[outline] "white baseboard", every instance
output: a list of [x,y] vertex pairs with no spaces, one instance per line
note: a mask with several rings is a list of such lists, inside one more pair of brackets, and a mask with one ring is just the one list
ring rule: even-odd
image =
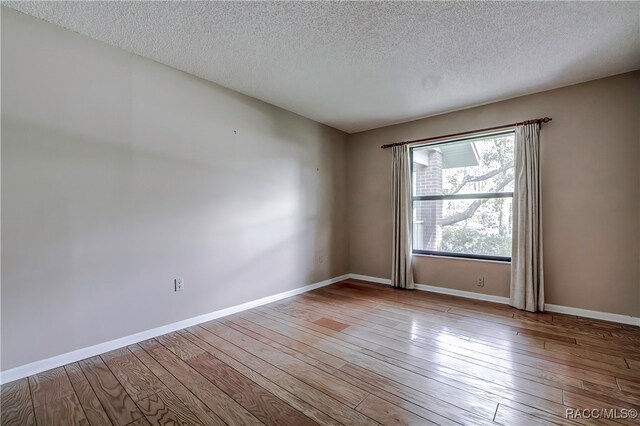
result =
[[[545,311],[573,315],[581,317],[596,319],[625,324],[640,326],[640,318],[631,316],[590,310],[559,305],[551,304],[545,304]],[[459,290],[421,284],[415,284],[415,288],[418,290],[431,292],[462,297],[478,300],[488,301],[503,304],[509,304],[509,298],[498,296]],[[357,279],[377,283],[390,285],[390,280],[381,278],[355,274],[348,274],[350,279]]]
[[[467,298],[505,304],[509,304],[509,298],[485,294],[434,286],[421,284],[415,284],[415,289],[417,290],[462,297]],[[380,284],[391,285],[391,280],[382,278],[356,274],[348,274],[350,279],[356,279]]]
[[545,304],[545,311],[551,312],[560,313],[601,320],[638,326],[640,326],[640,318],[631,316],[584,309],[551,304]]
[[[35,374],[72,363],[165,334],[256,307],[300,294],[347,279],[356,279],[381,284],[390,285],[391,281],[387,279],[356,274],[346,274],[334,278],[281,293],[198,316],[155,328],[131,335],[34,362],[0,372],[0,384],[6,383]],[[623,315],[550,304],[545,304],[545,310],[549,311],[626,324],[640,326],[640,318]],[[505,297],[484,294],[428,285],[416,284],[417,290],[456,296],[504,304],[509,304],[509,299]]]
[[350,274],[347,274],[320,282],[234,306],[198,316],[169,324],[106,342],[98,344],[27,364],[0,372],[0,385],[45,371],[72,363],[139,342],[165,334],[246,310],[300,294],[350,278]]
[[368,276],[356,274],[348,274],[348,278],[350,279],[354,279],[372,282],[381,284],[390,285],[391,285],[391,280],[382,278]]
[[509,298],[505,297],[473,292],[446,288],[428,285],[420,284],[415,284],[415,288],[418,290],[442,294],[450,295],[478,300],[486,301],[503,304],[509,304]]

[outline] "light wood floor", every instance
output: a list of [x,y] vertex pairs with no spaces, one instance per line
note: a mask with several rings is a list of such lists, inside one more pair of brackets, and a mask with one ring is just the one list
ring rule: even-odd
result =
[[[508,425],[557,424],[594,424],[594,419],[566,419],[567,408],[640,409],[640,328],[556,314],[528,314],[505,306],[416,291],[405,291],[350,280],[124,348],[2,386],[2,425],[111,425],[185,424],[189,425],[260,424],[275,425],[340,424],[363,425],[388,424],[498,424]],[[598,421],[602,424],[640,424],[635,418]]]

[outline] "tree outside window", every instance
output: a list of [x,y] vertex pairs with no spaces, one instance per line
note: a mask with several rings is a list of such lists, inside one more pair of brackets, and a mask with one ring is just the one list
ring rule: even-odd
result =
[[463,139],[412,148],[413,206],[413,248],[416,253],[509,260],[511,255],[512,215],[512,203],[514,179],[514,132],[509,132],[468,139]]

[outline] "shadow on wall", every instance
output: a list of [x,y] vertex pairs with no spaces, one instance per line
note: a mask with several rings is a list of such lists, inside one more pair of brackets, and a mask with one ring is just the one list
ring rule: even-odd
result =
[[[278,108],[276,113],[270,110],[269,117],[271,125],[270,134],[276,134],[276,138],[294,143],[290,148],[295,150],[303,160],[303,165],[300,184],[304,189],[304,201],[306,222],[305,229],[316,238],[313,249],[305,253],[305,260],[313,265],[309,270],[305,282],[312,283],[324,280],[328,276],[337,276],[348,272],[348,258],[347,217],[346,210],[347,206],[345,165],[346,151],[346,135],[342,132]],[[305,125],[300,125],[301,118],[305,121]]]
[[[316,169],[330,165],[336,147],[297,149],[295,144],[283,148],[281,139],[268,140],[274,151],[270,156],[260,140],[251,141],[241,157],[235,155],[235,141],[215,142],[215,157],[197,158],[190,156],[189,145],[183,140],[184,155],[169,155],[166,150],[144,149],[132,142],[93,139],[3,115],[2,120],[2,192],[3,206],[2,263],[2,306],[3,370],[17,365],[294,288],[311,281],[330,278],[341,265],[330,258],[316,263],[317,253],[329,252],[338,239],[333,221],[342,219],[340,197],[333,196],[335,182]],[[184,276],[188,289],[179,303],[172,291],[172,278]],[[48,335],[58,335],[60,351],[54,347],[37,350]],[[29,354],[41,353],[30,360],[8,350],[19,345]],[[30,337],[32,349],[24,347],[25,335]],[[96,330],[95,319],[106,324]],[[171,310],[157,309],[171,304]],[[21,324],[20,331],[10,325]]]
[[[246,174],[253,174],[257,180],[266,175],[273,175],[274,163],[281,162],[283,158],[296,158],[297,172],[288,179],[278,181],[271,191],[252,192],[253,203],[268,205],[280,196],[284,189],[297,182],[303,190],[301,203],[306,219],[307,238],[315,240],[315,244],[306,247],[301,253],[304,263],[309,266],[305,282],[310,283],[346,273],[348,268],[348,251],[346,233],[346,186],[344,164],[346,135],[342,132],[257,100],[186,74],[188,81],[179,92],[174,90],[158,95],[149,88],[147,80],[135,83],[142,85],[141,91],[150,96],[156,96],[163,109],[170,111],[176,110],[176,98],[180,98],[182,104],[189,103],[194,98],[203,103],[197,113],[204,111],[217,119],[226,134],[214,143],[210,143],[211,136],[206,134],[206,141],[200,141],[196,158],[214,158],[224,155],[235,160]],[[213,96],[220,102],[203,101],[200,94],[203,84],[211,87]],[[171,122],[157,124],[154,116],[152,126],[171,127]],[[252,116],[250,125],[245,124],[240,117]],[[219,143],[224,143],[226,151],[220,155]],[[198,123],[182,123],[190,127],[197,127]],[[167,133],[164,128],[159,137]],[[249,165],[247,159],[255,160]],[[171,144],[174,150],[179,145]]]

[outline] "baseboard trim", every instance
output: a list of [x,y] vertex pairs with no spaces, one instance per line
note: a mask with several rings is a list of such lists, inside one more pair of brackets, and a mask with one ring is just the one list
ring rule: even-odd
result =
[[[165,334],[273,302],[300,294],[348,279],[354,279],[387,285],[391,284],[391,280],[382,278],[350,273],[281,293],[180,321],[91,346],[27,364],[0,372],[0,384],[6,383],[88,358]],[[640,326],[640,318],[623,315],[550,304],[545,304],[546,311],[566,314],[618,323]],[[416,284],[417,290],[461,297],[503,304],[509,304],[509,299],[504,297],[421,284]]]
[[421,284],[415,284],[415,288],[418,290],[442,294],[455,296],[477,300],[485,301],[502,304],[509,304],[509,298],[500,296],[453,289]]
[[209,321],[273,302],[300,294],[350,278],[351,273],[277,294],[194,317],[123,337],[34,362],[0,372],[0,385],[48,370],[59,367],[104,353],[162,335]]
[[607,321],[637,326],[640,326],[640,318],[631,316],[584,309],[551,304],[545,304],[545,311],[566,314],[582,317]]
[[[415,289],[417,290],[430,292],[461,297],[504,304],[509,304],[509,298],[485,294],[440,287],[421,284],[415,284]],[[363,275],[357,274],[348,274],[350,279],[356,279],[380,284],[391,285],[391,280],[387,279]]]
[[348,274],[348,278],[350,279],[354,279],[371,282],[380,284],[391,285],[391,280],[387,279],[369,276],[356,274]]
[[[631,325],[640,326],[640,318],[631,316],[590,310],[559,305],[551,304],[545,304],[545,311],[573,315],[581,317],[601,320]],[[503,304],[509,304],[509,298],[498,296],[459,290],[421,284],[415,284],[415,288],[418,290],[479,300]],[[350,279],[357,279],[377,283],[390,285],[390,280],[381,278],[355,274],[348,274]]]

